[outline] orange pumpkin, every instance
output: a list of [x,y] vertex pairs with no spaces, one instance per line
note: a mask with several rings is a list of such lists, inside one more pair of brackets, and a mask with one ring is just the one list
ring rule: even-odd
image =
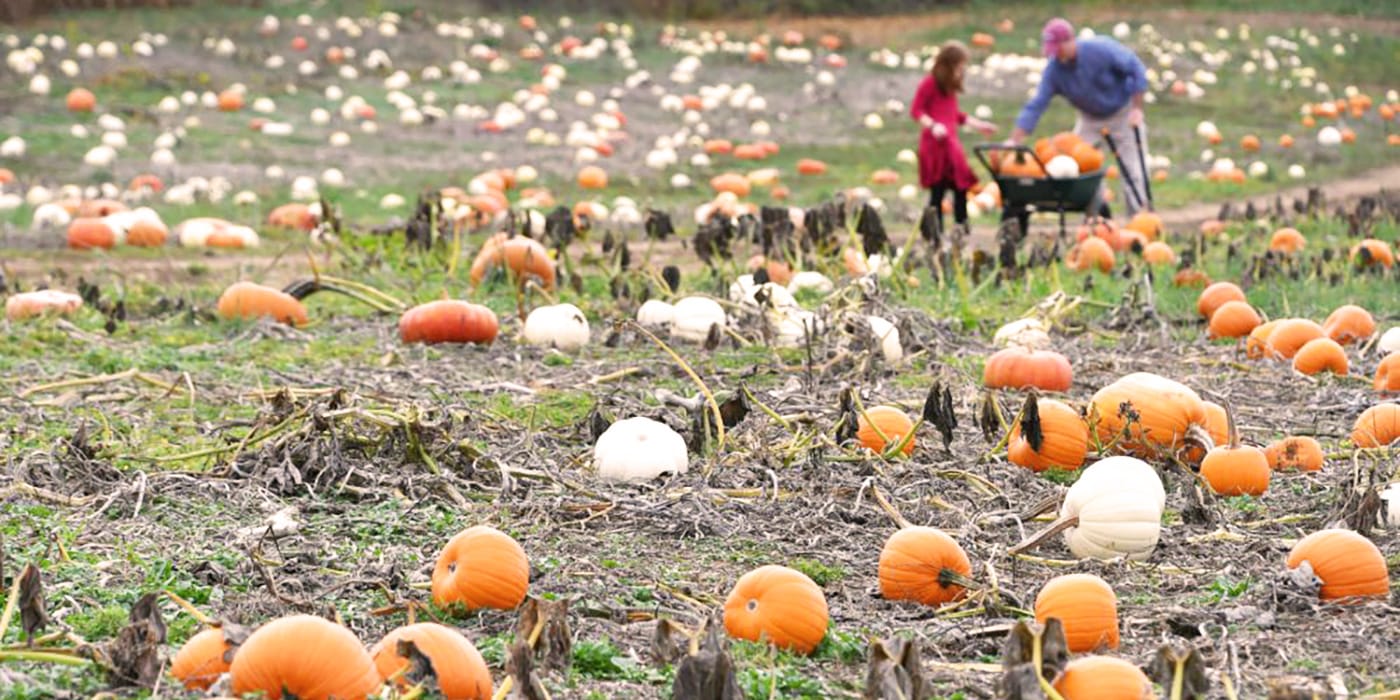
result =
[[1269,250],[1289,255],[1299,252],[1306,246],[1306,239],[1295,228],[1285,227],[1277,230],[1272,234],[1269,246]]
[[1048,469],[1074,470],[1082,466],[1089,447],[1088,427],[1082,416],[1070,406],[1054,399],[1038,398],[1035,405],[1041,438],[1039,449],[1035,449],[1022,430],[1023,417],[1017,419],[1013,425],[1008,443],[1008,461],[1038,472]]
[[1288,149],[1293,147],[1294,143],[1294,138],[1288,134],[1284,134],[1279,137],[1278,144],[1281,148]]
[[1385,559],[1374,543],[1354,531],[1342,529],[1324,529],[1306,536],[1295,544],[1287,557],[1286,566],[1290,569],[1295,569],[1307,563],[1316,577],[1322,581],[1318,596],[1323,600],[1338,600],[1363,597],[1386,598],[1390,592],[1390,583]]
[[740,198],[746,198],[750,193],[752,184],[745,176],[735,173],[724,173],[715,176],[710,181],[711,188],[717,193],[729,192]]
[[1084,142],[1076,133],[1068,131],[1063,131],[1055,134],[1051,137],[1050,142],[1057,154],[1071,154],[1075,146]]
[[0,167],[0,185],[5,185],[14,182],[16,178],[14,172],[8,168]]
[[77,113],[80,112],[86,113],[94,110],[96,106],[96,97],[92,92],[84,88],[79,87],[72,90],[66,95],[66,106],[69,111]]
[[606,188],[608,184],[608,177],[607,172],[600,167],[596,166],[586,166],[578,172],[577,181],[579,186],[585,189],[593,190]]
[[761,255],[753,255],[746,264],[750,272],[755,272],[760,269],[764,269],[770,281],[779,285],[787,285],[792,279],[794,272],[791,265],[784,261],[766,258]]
[[1154,266],[1162,266],[1175,264],[1177,261],[1177,257],[1170,245],[1163,241],[1152,241],[1145,246],[1142,253],[1143,259],[1147,264]]
[[875,185],[893,185],[899,183],[899,175],[896,171],[888,169],[878,169],[871,173],[870,182]]
[[168,228],[161,222],[145,219],[134,222],[126,232],[126,243],[131,246],[142,247],[158,247],[165,244],[169,236]]
[[1109,243],[1098,237],[1089,237],[1074,246],[1067,252],[1065,260],[1067,266],[1078,272],[1084,272],[1096,269],[1102,273],[1106,273],[1112,270],[1115,264],[1115,256],[1112,248]]
[[13,294],[6,299],[5,308],[6,318],[12,322],[51,314],[56,315],[65,315],[75,311],[83,306],[83,299],[78,295],[53,289],[42,290]]
[[[163,181],[157,176],[153,174],[148,173],[134,176],[128,184],[128,191],[133,192],[139,192],[146,190],[158,193],[164,190],[164,186]],[[0,177],[0,183],[4,179]]]
[[827,166],[823,161],[807,158],[803,158],[798,161],[796,165],[797,172],[802,175],[818,175],[825,174],[827,170]]
[[1047,350],[1029,350],[1023,347],[1009,347],[998,351],[989,358],[984,368],[984,385],[990,388],[1004,388],[1021,389],[1033,387],[1046,391],[1059,392],[1067,391],[1071,387],[1073,373],[1068,359],[1058,352]]
[[1259,151],[1261,146],[1260,139],[1255,135],[1249,134],[1241,138],[1241,148],[1246,152],[1250,153]]
[[1053,687],[1066,700],[1152,700],[1156,697],[1152,689],[1152,683],[1138,667],[1122,659],[1103,656],[1087,656],[1073,659],[1066,666],[1062,675],[1054,682]]
[[971,40],[972,46],[982,48],[992,47],[995,43],[995,38],[990,34],[983,32],[977,32],[972,35]]
[[1219,306],[1210,317],[1208,328],[1208,335],[1210,339],[1227,338],[1233,339],[1247,336],[1262,323],[1261,319],[1253,307],[1244,301],[1230,300]]
[[[866,447],[878,453],[882,453],[891,446],[899,444],[914,428],[912,421],[902,410],[889,406],[876,406],[866,411],[858,420],[857,439]],[[915,441],[912,437],[901,450],[906,455],[911,454],[914,448]]]
[[180,649],[171,660],[170,673],[189,690],[206,690],[224,673],[230,670],[230,662],[239,645],[228,640],[223,629],[216,627],[209,627],[192,636]]
[[1116,251],[1127,248],[1122,241],[1120,233],[1111,220],[1096,219],[1079,227],[1076,233],[1076,242],[1083,242],[1092,236],[1102,239]]
[[1119,635],[1116,596],[1111,586],[1095,574],[1077,573],[1058,576],[1045,584],[1037,595],[1034,606],[1035,620],[1043,625],[1051,617],[1061,620],[1070,652],[1077,653],[1091,652],[1100,649],[1118,649]]
[[275,208],[268,216],[268,223],[270,227],[307,231],[313,230],[318,222],[318,218],[307,204],[300,203],[288,203]]
[[761,146],[754,144],[742,144],[734,147],[732,154],[736,159],[745,160],[761,160],[767,157],[768,153],[766,149]]
[[971,574],[971,563],[961,546],[944,532],[932,527],[910,526],[893,533],[886,541],[880,555],[878,567],[878,576],[881,594],[886,600],[911,601],[934,607],[963,598],[966,592],[965,588],[949,578],[949,573],[956,575],[954,579],[964,579]]
[[1283,319],[1268,335],[1267,355],[1284,359],[1292,359],[1297,352],[1307,343],[1312,340],[1325,337],[1325,333],[1320,325],[1308,319]]
[[1362,413],[1355,422],[1350,436],[1353,443],[1362,448],[1371,448],[1387,446],[1400,439],[1400,404],[1392,403],[1383,403],[1371,407]]
[[438,300],[418,305],[406,311],[401,317],[399,326],[402,343],[468,343],[489,344],[494,341],[498,332],[499,324],[495,313],[487,307],[460,300]]
[[1314,375],[1324,371],[1329,371],[1338,375],[1346,375],[1349,370],[1348,358],[1340,344],[1330,338],[1320,337],[1309,341],[1299,348],[1293,359],[1293,369],[1307,375]]
[[230,89],[226,89],[219,93],[217,99],[217,105],[219,110],[225,112],[236,112],[242,109],[244,105],[244,97],[240,92]]
[[1226,281],[1222,281],[1211,284],[1198,296],[1197,307],[1198,313],[1203,317],[1209,320],[1216,310],[1225,303],[1229,301],[1246,301],[1246,297],[1243,291],[1234,283]]
[[703,142],[703,149],[705,153],[712,155],[723,155],[732,153],[734,149],[733,143],[726,139],[710,139]]
[[1264,451],[1254,446],[1242,445],[1232,413],[1226,408],[1228,442],[1217,445],[1207,453],[1200,467],[1200,474],[1215,493],[1226,496],[1236,496],[1243,495],[1260,496],[1267,490],[1272,472]]
[[129,207],[121,201],[106,199],[84,200],[78,204],[76,211],[71,212],[77,217],[92,218],[98,218],[105,217],[111,214],[128,211]]
[[498,233],[489,238],[473,261],[469,274],[471,285],[477,287],[489,271],[504,266],[521,286],[529,279],[537,280],[545,290],[553,290],[556,280],[555,263],[544,246],[535,240],[524,236],[509,237],[504,233]]
[[402,626],[391,631],[369,650],[381,680],[387,683],[392,679],[401,692],[405,692],[422,680],[411,675],[411,659],[400,652],[400,642],[411,642],[418,652],[428,659],[428,669],[420,669],[435,679],[438,692],[448,700],[490,700],[494,691],[493,681],[482,655],[467,638],[455,630],[437,623],[428,622]]
[[1173,285],[1177,287],[1187,287],[1204,288],[1210,284],[1211,280],[1208,274],[1196,268],[1184,268],[1177,271],[1173,278]]
[[1383,241],[1375,239],[1364,239],[1351,248],[1350,259],[1359,267],[1366,267],[1379,266],[1388,269],[1394,266],[1395,260],[1394,254],[1389,245]]
[[1382,359],[1377,368],[1373,383],[1374,390],[1378,392],[1400,393],[1400,352],[1388,354]]
[[1023,151],[1015,151],[1008,154],[1001,164],[999,174],[1007,177],[1028,178],[1044,178],[1045,174],[1041,165],[1035,158],[1029,156]]
[[281,700],[286,693],[301,700],[362,700],[379,689],[381,682],[370,656],[352,632],[341,626],[321,618],[308,615],[293,615],[269,622],[253,632],[240,647],[231,664],[232,691],[235,696],[261,692],[270,700]]
[[1102,152],[1087,142],[1081,142],[1074,145],[1068,153],[1078,164],[1081,175],[1097,172],[1103,167],[1104,157]]
[[1154,241],[1161,237],[1164,231],[1164,227],[1161,217],[1153,212],[1144,211],[1136,214],[1124,228],[1142,233],[1150,241]]
[[1199,229],[1201,234],[1208,238],[1214,237],[1224,232],[1227,227],[1223,221],[1212,219],[1201,223]]
[[1246,356],[1251,359],[1262,359],[1268,355],[1268,339],[1281,320],[1277,319],[1265,322],[1257,326],[1250,333],[1246,341]]
[[825,636],[829,620],[828,606],[821,589],[805,574],[785,566],[765,565],[746,573],[738,581],[724,603],[723,620],[729,635],[735,638],[752,641],[766,640],[775,646],[803,654],[810,654]]
[[1154,456],[1163,450],[1175,450],[1183,446],[1189,428],[1193,425],[1206,426],[1206,405],[1194,391],[1178,382],[1150,373],[1138,372],[1127,375],[1100,389],[1091,399],[1090,421],[1100,443],[1105,444],[1118,440],[1118,451]]
[[302,302],[281,290],[246,281],[240,281],[229,286],[221,295],[217,303],[217,310],[220,317],[227,320],[240,319],[246,320],[267,317],[279,322],[297,326],[305,325],[308,321],[308,314]]
[[1375,333],[1376,324],[1371,314],[1364,308],[1349,304],[1338,307],[1327,317],[1322,326],[1328,337],[1343,345],[1369,338]]
[[1273,442],[1265,448],[1265,455],[1272,469],[1281,470],[1320,471],[1325,463],[1324,454],[1317,440],[1308,436],[1290,436]]
[[68,247],[80,250],[97,249],[111,249],[119,243],[118,234],[111,226],[100,218],[74,218],[69,224],[67,232],[67,239]]
[[529,562],[523,548],[507,534],[488,526],[474,526],[459,533],[448,542],[439,556],[432,575],[432,598],[435,605],[443,608],[459,604],[470,610],[488,608],[508,610],[516,608],[526,597],[529,581]]

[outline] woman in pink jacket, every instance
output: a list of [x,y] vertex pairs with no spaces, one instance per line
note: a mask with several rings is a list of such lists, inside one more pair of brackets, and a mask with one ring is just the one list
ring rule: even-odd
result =
[[931,190],[929,206],[936,208],[939,231],[943,230],[942,204],[946,191],[952,189],[954,197],[953,209],[955,224],[967,225],[967,192],[978,181],[970,168],[958,135],[958,128],[964,123],[986,135],[996,131],[993,124],[968,115],[959,109],[957,93],[963,90],[963,78],[969,57],[966,47],[958,41],[949,41],[940,48],[931,72],[919,85],[910,109],[911,117],[922,125],[918,155],[921,186]]

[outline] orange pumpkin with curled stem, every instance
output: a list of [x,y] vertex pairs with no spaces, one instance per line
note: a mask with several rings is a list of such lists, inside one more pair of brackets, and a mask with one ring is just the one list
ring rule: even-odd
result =
[[301,700],[362,700],[379,689],[381,682],[369,654],[352,632],[338,624],[310,615],[293,615],[272,621],[255,630],[239,648],[231,664],[232,691],[235,696],[262,692],[268,700],[281,700],[286,693]]
[[1053,686],[1064,700],[1151,700],[1156,697],[1152,689],[1152,684],[1143,671],[1133,664],[1122,659],[1104,656],[1085,656],[1071,660]]
[[1320,325],[1308,319],[1294,319],[1282,319],[1269,334],[1266,350],[1266,355],[1271,357],[1291,360],[1304,345],[1314,339],[1325,337],[1325,333]]
[[822,591],[806,574],[784,566],[764,565],[747,573],[739,579],[724,603],[723,618],[725,628],[731,637],[752,641],[765,641],[777,647],[809,655],[825,636],[829,620],[829,607]]
[[1338,375],[1346,375],[1349,370],[1349,362],[1344,350],[1338,342],[1330,338],[1322,337],[1308,341],[1295,354],[1293,360],[1293,369],[1305,375],[1314,375],[1324,372],[1331,372]]
[[533,239],[521,236],[511,237],[504,233],[498,233],[489,238],[473,261],[469,274],[472,287],[478,286],[489,271],[504,266],[522,286],[526,280],[535,279],[545,290],[553,290],[556,280],[555,262],[543,245]]
[[1238,286],[1231,282],[1222,281],[1213,283],[1204,289],[1198,297],[1197,306],[1198,313],[1203,317],[1209,320],[1217,309],[1229,301],[1238,301],[1243,302],[1247,301],[1245,294]]
[[460,300],[438,300],[418,305],[408,310],[401,316],[399,326],[402,341],[406,343],[466,343],[489,344],[495,340],[499,326],[495,313],[487,307]]
[[[877,406],[869,409],[858,419],[857,439],[867,448],[882,454],[891,446],[899,444],[913,429],[913,422],[902,410],[889,406]],[[908,455],[913,453],[915,441],[912,437],[902,448],[903,454]]]
[[228,634],[229,630],[221,627],[208,627],[188,639],[171,660],[170,673],[189,690],[206,690],[224,673],[230,670],[232,657],[240,644]]
[[1074,470],[1082,466],[1089,447],[1088,425],[1078,411],[1057,400],[1030,396],[1012,428],[1008,443],[1008,461],[1038,472],[1048,469]]
[[523,547],[507,534],[489,526],[474,526],[459,533],[450,540],[439,555],[432,574],[432,601],[442,609],[458,604],[471,611],[486,608],[508,610],[518,607],[528,593],[529,575],[529,562]]
[[1400,439],[1400,404],[1392,403],[1384,403],[1370,407],[1359,416],[1355,422],[1350,436],[1353,443],[1362,448],[1371,448],[1387,446]]
[[1055,577],[1043,586],[1035,599],[1034,610],[1036,621],[1043,625],[1051,617],[1061,620],[1069,650],[1075,653],[1090,652],[1102,648],[1117,649],[1119,644],[1119,631],[1115,591],[1109,584],[1097,575],[1085,573],[1075,573]]
[[1400,392],[1400,352],[1388,354],[1382,359],[1377,368],[1373,383],[1374,390],[1378,392],[1391,393]]
[[[428,622],[406,625],[392,630],[369,650],[380,678],[386,683],[393,682],[402,693],[429,677],[433,678],[441,695],[448,700],[491,700],[494,690],[493,681],[483,657],[474,645],[458,631],[437,623]],[[428,669],[414,669],[409,655],[405,654],[407,644],[411,644],[418,654],[427,659]],[[415,676],[414,671],[421,671],[422,677]]]
[[1265,454],[1272,469],[1279,470],[1319,471],[1323,468],[1325,458],[1321,446],[1316,439],[1308,436],[1289,436],[1274,442],[1265,448]]
[[1339,307],[1329,314],[1322,327],[1327,336],[1333,340],[1344,345],[1369,338],[1376,332],[1376,322],[1368,310],[1356,305],[1348,304]]
[[1073,372],[1068,359],[1060,353],[1048,350],[1029,350],[1023,347],[1013,346],[998,351],[989,358],[984,368],[984,385],[989,388],[1004,388],[1021,389],[1033,387],[1044,391],[1061,392],[1066,391],[1071,387]]
[[246,281],[241,281],[229,286],[220,297],[217,303],[217,310],[220,317],[228,320],[239,319],[246,320],[267,317],[279,322],[295,326],[301,326],[308,323],[308,314],[302,302],[289,294],[274,288]]
[[881,594],[886,600],[911,601],[930,606],[937,606],[960,599],[966,594],[964,584],[971,572],[971,563],[962,547],[951,537],[936,528],[910,525],[895,532],[886,541],[879,557],[878,577]]
[[1215,447],[1207,453],[1200,466],[1200,474],[1216,494],[1227,496],[1249,495],[1258,497],[1267,490],[1270,481],[1271,471],[1266,455],[1259,448],[1242,444],[1232,411],[1226,405],[1226,415],[1228,426],[1228,442]]
[[1247,336],[1262,322],[1257,312],[1247,302],[1232,300],[1221,305],[1210,317],[1208,325],[1208,337],[1212,339],[1225,338],[1234,339]]
[[1389,576],[1384,556],[1374,543],[1354,531],[1342,529],[1324,529],[1306,536],[1295,544],[1287,557],[1286,566],[1290,569],[1297,569],[1306,563],[1321,583],[1319,597],[1323,600],[1341,600],[1370,597],[1385,598],[1390,594]]

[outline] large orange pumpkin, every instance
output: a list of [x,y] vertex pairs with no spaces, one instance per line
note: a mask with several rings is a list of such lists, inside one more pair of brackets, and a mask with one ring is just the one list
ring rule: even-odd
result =
[[[866,447],[881,454],[891,446],[899,444],[914,427],[912,422],[904,412],[891,406],[876,406],[866,411],[858,420],[857,439]],[[901,450],[906,455],[912,454],[914,448],[915,440],[911,437]]]
[[1173,265],[1177,263],[1178,259],[1176,254],[1169,244],[1163,241],[1158,240],[1149,242],[1143,249],[1142,255],[1144,262],[1152,266],[1162,266]]
[[171,660],[170,673],[189,690],[206,690],[224,673],[230,670],[233,653],[238,646],[226,638],[224,629],[216,627],[209,627],[192,636],[180,649]]
[[69,224],[67,231],[67,243],[70,248],[79,250],[96,249],[110,249],[114,247],[120,242],[117,232],[106,222],[98,218],[75,218]]
[[1232,300],[1219,306],[1209,317],[1208,334],[1211,339],[1226,338],[1238,338],[1247,336],[1263,322],[1257,312],[1247,302]]
[[1342,529],[1324,529],[1309,535],[1297,542],[1287,557],[1286,564],[1289,569],[1295,569],[1307,562],[1315,576],[1322,581],[1319,597],[1325,601],[1361,597],[1386,598],[1390,591],[1390,582],[1385,559],[1374,543],[1354,531]]
[[379,689],[381,681],[370,656],[353,633],[341,626],[321,618],[308,615],[293,615],[272,621],[255,630],[239,648],[231,663],[232,690],[235,695],[263,693],[268,700],[281,700],[285,693],[302,700],[362,700]]
[[752,641],[765,640],[778,647],[809,655],[825,636],[829,620],[828,606],[822,590],[805,574],[785,566],[765,565],[746,573],[738,581],[725,601],[723,618],[726,629],[731,637]]
[[1015,151],[1007,154],[1000,166],[999,174],[1006,177],[1029,178],[1045,178],[1044,170],[1036,158],[1029,156],[1023,151]]
[[438,558],[432,576],[432,600],[439,608],[459,604],[470,610],[489,608],[509,610],[519,606],[527,594],[529,579],[529,562],[523,548],[510,536],[490,526],[474,526],[459,533],[448,542]]
[[473,261],[469,275],[473,287],[479,285],[489,271],[504,266],[522,286],[529,279],[537,280],[545,290],[552,290],[556,282],[555,263],[544,246],[534,239],[522,236],[510,237],[504,233],[499,233],[489,238]]
[[1075,145],[1068,154],[1077,162],[1081,175],[1097,172],[1103,167],[1104,157],[1102,152],[1087,142],[1082,142]]
[[126,243],[131,246],[142,247],[159,247],[165,244],[169,236],[168,228],[162,222],[155,220],[142,219],[135,222],[129,227],[126,233]]
[[1038,398],[1035,405],[1041,436],[1039,450],[1035,449],[1022,429],[1022,419],[1018,418],[1013,425],[1008,444],[1008,461],[1038,472],[1048,469],[1074,470],[1082,466],[1089,447],[1088,427],[1082,416],[1070,406],[1054,399]]
[[305,325],[308,321],[308,314],[302,302],[281,290],[246,281],[241,281],[229,286],[221,295],[217,304],[218,314],[225,319],[253,319],[261,317],[269,317],[279,322],[297,326]]
[[1376,325],[1374,318],[1367,310],[1357,305],[1347,304],[1337,308],[1327,317],[1322,326],[1328,337],[1342,344],[1346,344],[1367,339],[1375,333]]
[[1392,403],[1383,403],[1371,407],[1362,413],[1354,423],[1350,440],[1359,447],[1370,448],[1386,446],[1400,440],[1400,404]]
[[1325,333],[1320,325],[1308,319],[1295,319],[1282,319],[1268,335],[1266,354],[1273,357],[1291,360],[1303,346],[1312,340],[1325,337]]
[[984,385],[990,388],[1004,388],[1021,389],[1033,387],[1046,391],[1061,392],[1066,391],[1071,387],[1073,373],[1068,359],[1058,352],[1047,350],[1029,350],[1023,347],[1013,346],[998,351],[989,358],[984,368]]
[[1231,282],[1223,281],[1211,284],[1202,291],[1198,298],[1197,309],[1201,316],[1209,320],[1216,310],[1228,301],[1247,301],[1245,294],[1238,286]]
[[1326,337],[1321,337],[1309,341],[1298,349],[1293,359],[1293,368],[1302,374],[1313,375],[1326,371],[1345,376],[1349,370],[1349,362],[1344,350],[1338,342]]
[[1119,644],[1119,633],[1116,596],[1111,586],[1095,574],[1077,573],[1059,576],[1046,583],[1037,595],[1034,606],[1035,620],[1043,625],[1051,617],[1061,620],[1070,651],[1076,653],[1091,652],[1102,648],[1117,649]]
[[1099,441],[1104,444],[1121,438],[1118,450],[1152,456],[1163,450],[1175,450],[1183,446],[1190,425],[1206,426],[1206,406],[1196,392],[1178,382],[1151,373],[1139,372],[1127,375],[1100,389],[1091,399],[1092,406],[1091,419]]
[[1383,241],[1376,239],[1365,239],[1352,247],[1350,254],[1351,260],[1360,267],[1367,267],[1378,266],[1388,269],[1394,266],[1395,261],[1394,254],[1389,245]]
[[1373,382],[1373,389],[1378,392],[1393,393],[1400,392],[1400,351],[1385,356],[1378,365]]
[[1127,661],[1115,657],[1099,656],[1086,656],[1071,660],[1053,686],[1065,700],[1152,700],[1156,697],[1152,689],[1152,683],[1138,667]]
[[971,563],[961,546],[944,532],[932,527],[911,526],[900,529],[888,538],[880,554],[878,572],[881,595],[888,600],[911,601],[930,606],[937,606],[962,598],[966,591],[963,586],[949,580],[947,571],[962,578],[971,574]]
[[401,316],[399,327],[402,341],[406,343],[467,343],[490,344],[496,337],[499,326],[495,313],[487,307],[460,300],[438,300],[418,305],[408,310]]
[[1065,262],[1068,267],[1078,272],[1084,272],[1096,269],[1102,273],[1106,273],[1113,269],[1116,262],[1114,253],[1110,244],[1101,238],[1095,237],[1089,237],[1075,245],[1066,253]]
[[1269,244],[1269,250],[1289,255],[1296,253],[1304,249],[1306,245],[1306,239],[1296,229],[1289,227],[1277,229],[1272,235]]
[[400,653],[399,642],[410,642],[428,660],[429,668],[423,670],[432,674],[441,695],[448,700],[489,700],[494,693],[493,681],[482,655],[468,639],[457,631],[436,623],[428,622],[403,626],[392,630],[369,651],[381,679],[387,683],[392,677],[400,691],[406,691],[422,679],[409,677],[406,673],[411,667],[410,659]]

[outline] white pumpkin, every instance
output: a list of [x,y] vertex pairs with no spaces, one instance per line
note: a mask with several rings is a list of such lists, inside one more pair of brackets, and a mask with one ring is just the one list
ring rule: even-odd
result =
[[787,285],[787,289],[794,294],[802,290],[809,290],[824,294],[829,293],[835,288],[832,280],[822,273],[814,271],[799,271],[794,274]]
[[1320,145],[1325,146],[1334,146],[1339,145],[1342,141],[1342,134],[1335,126],[1325,126],[1317,133],[1317,140]]
[[1160,537],[1161,518],[1165,505],[1165,490],[1155,470],[1147,463],[1133,457],[1116,456],[1104,459],[1088,467],[1067,493],[1060,511],[1060,519],[1078,517],[1077,525],[1065,530],[1065,540],[1071,551],[1079,558],[1111,559],[1122,556],[1135,560],[1145,559],[1151,554]]
[[1395,326],[1385,331],[1381,336],[1377,344],[1377,346],[1382,356],[1400,352],[1400,326]]
[[34,210],[31,226],[34,230],[46,228],[58,228],[67,226],[70,222],[72,217],[64,207],[56,203],[48,202],[40,205]]
[[653,329],[662,329],[669,330],[675,321],[675,309],[673,305],[664,301],[656,299],[649,299],[638,309],[636,319],[637,323],[646,328]]
[[774,333],[773,343],[779,347],[791,348],[804,346],[808,335],[814,338],[825,330],[825,324],[816,313],[798,308],[789,308],[771,311],[766,315]]
[[695,296],[683,298],[674,305],[674,319],[672,332],[675,337],[692,342],[703,342],[708,336],[712,327],[718,325],[722,330],[726,325],[726,317],[723,307],[713,299]]
[[598,439],[593,450],[594,464],[600,478],[605,480],[635,483],[649,481],[665,474],[684,474],[688,469],[688,454],[684,439],[674,430],[665,424],[646,417],[634,417],[614,422]]
[[1034,350],[1047,348],[1050,344],[1050,338],[1044,323],[1037,318],[1025,318],[1010,322],[1000,327],[996,332],[993,339],[994,345],[998,347],[1011,347],[1016,346]]
[[572,351],[582,347],[588,343],[590,332],[588,321],[582,311],[572,304],[565,303],[538,307],[529,314],[524,324],[523,335],[526,342],[535,345],[547,345],[561,350]]
[[[752,274],[745,274],[740,276],[735,282],[730,284],[729,297],[731,301],[748,308],[770,307],[779,309],[798,306],[791,292],[786,288],[771,282],[756,285]],[[762,304],[758,301],[758,297],[766,294],[766,302]]]
[[880,347],[884,360],[890,364],[898,363],[904,356],[898,328],[892,323],[880,316],[867,316],[867,321],[873,336]]
[[1379,494],[1384,505],[1381,514],[1386,526],[1390,528],[1400,528],[1400,482],[1390,484]]
[[1066,155],[1055,155],[1049,162],[1045,164],[1045,171],[1050,178],[1061,179],[1075,178],[1079,176],[1079,166],[1077,161],[1073,157]]

